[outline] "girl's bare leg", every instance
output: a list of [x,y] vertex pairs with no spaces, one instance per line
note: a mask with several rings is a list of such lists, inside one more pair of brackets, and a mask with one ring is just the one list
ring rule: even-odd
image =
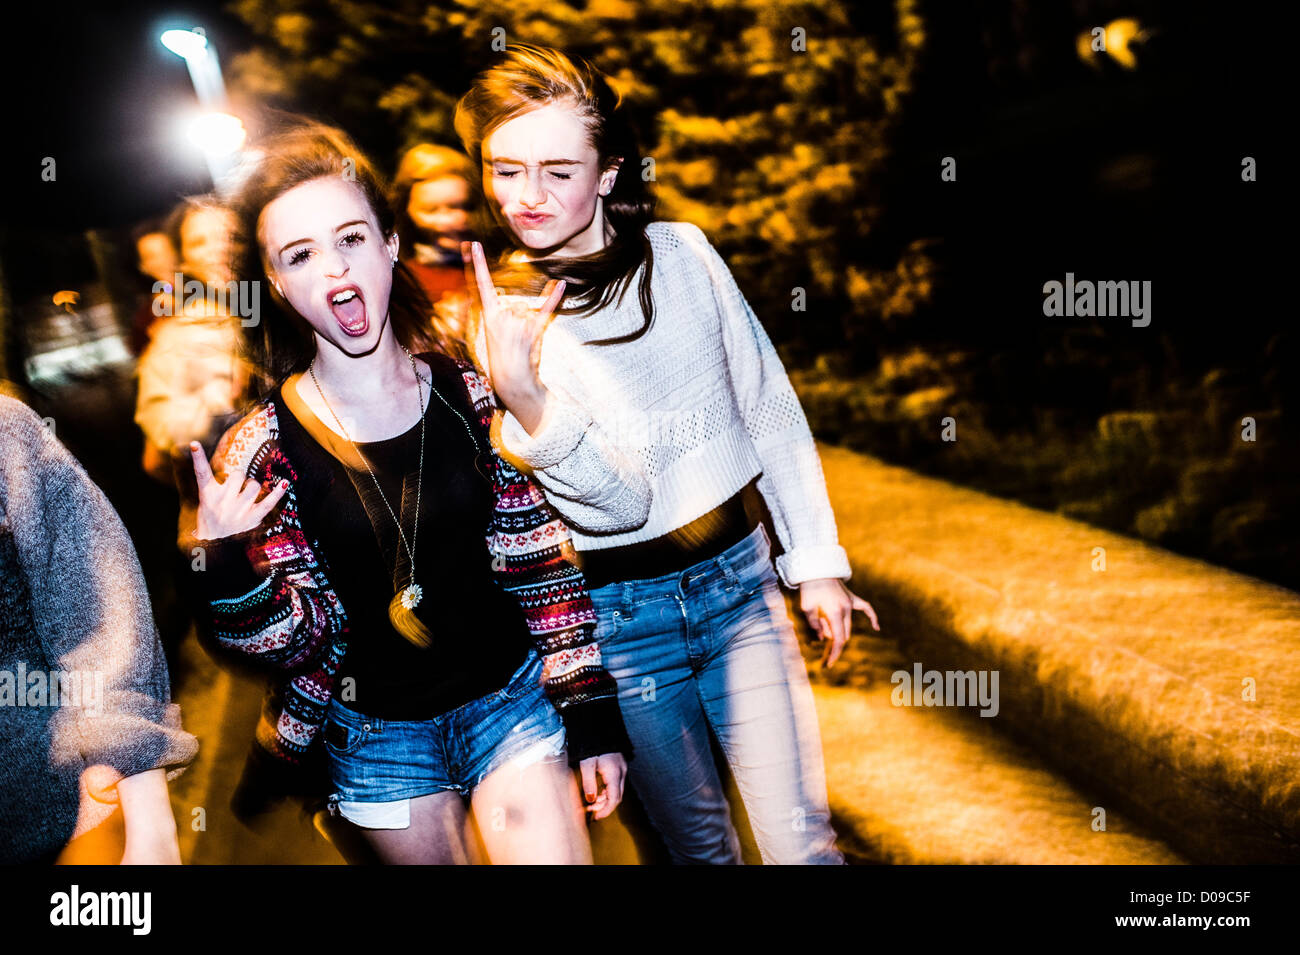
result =
[[445,791],[413,798],[410,805],[410,826],[405,829],[371,829],[356,827],[384,864],[427,864],[432,865],[479,864],[483,861],[474,836],[463,798],[457,792]]
[[485,777],[472,794],[471,801],[475,819],[490,861],[494,864],[592,864],[592,856],[578,784],[567,762],[567,754],[562,751],[560,755],[541,758],[527,757],[504,765]]

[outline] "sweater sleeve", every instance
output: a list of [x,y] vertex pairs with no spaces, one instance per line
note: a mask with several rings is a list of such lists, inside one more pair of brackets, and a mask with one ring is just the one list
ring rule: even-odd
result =
[[278,682],[274,706],[264,705],[255,732],[256,746],[281,760],[277,765],[300,769],[310,764],[316,739],[346,644],[347,620],[342,606],[299,521],[295,470],[278,446],[274,404],[267,401],[222,437],[211,461],[214,477],[220,480],[253,480],[267,490],[282,478],[290,483],[285,495],[259,526],[241,534],[218,540],[198,539],[193,522],[181,528],[179,546],[194,556],[190,564],[196,590],[206,599],[211,637],[222,650],[276,674]]
[[[556,508],[572,525],[589,534],[629,531],[644,525],[651,511],[652,489],[639,456],[623,450],[592,414],[557,382],[544,380],[549,395],[538,428],[530,435],[509,410],[499,409],[493,428],[493,438],[503,455],[517,468],[529,472],[549,493]],[[487,370],[486,334],[481,322],[475,336],[477,360]]]
[[111,503],[70,454],[51,437],[47,438],[65,462],[58,477],[51,481],[43,501],[43,545],[34,552],[45,565],[29,568],[32,580],[46,582],[31,589],[40,625],[38,633],[47,656],[66,674],[81,677],[81,704],[58,736],[62,745],[77,745],[88,772],[83,777],[88,794],[98,802],[118,803],[116,784],[121,778],[161,768],[171,780],[197,756],[198,740],[182,729],[180,707],[171,700],[168,667],[155,626],[146,585],[131,539]]
[[757,487],[766,501],[784,551],[775,561],[782,583],[792,588],[805,581],[823,578],[849,579],[852,573],[847,554],[840,544],[818,452],[804,412],[772,342],[737,285],[727,265],[699,228],[685,222],[677,226],[684,242],[702,266],[721,324],[721,333],[738,406],[763,468]]
[[497,512],[507,519],[495,521],[488,535],[489,548],[506,559],[502,587],[517,597],[535,644],[543,660],[543,688],[565,723],[570,763],[575,766],[588,757],[619,752],[630,760],[633,752],[618,703],[616,682],[603,665],[595,639],[596,617],[583,574],[578,565],[567,527],[537,484],[500,456],[496,460],[498,492]]

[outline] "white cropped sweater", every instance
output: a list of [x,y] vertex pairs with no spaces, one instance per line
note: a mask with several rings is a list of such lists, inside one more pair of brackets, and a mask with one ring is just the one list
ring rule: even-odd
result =
[[[621,302],[586,316],[556,316],[543,337],[538,376],[550,393],[539,427],[531,436],[509,412],[499,412],[493,431],[507,458],[531,470],[552,504],[569,522],[578,552],[614,547],[656,538],[687,524],[728,499],[756,476],[785,553],[776,559],[778,575],[788,588],[814,578],[850,578],[850,564],[840,544],[819,458],[807,421],[774,347],[719,254],[698,227],[684,222],[654,222],[645,229],[655,253],[651,281],[656,314],[650,331],[635,342],[592,346],[589,341],[625,335],[644,323],[637,293],[641,272],[636,273]],[[480,327],[475,337],[478,361],[487,370],[485,331]]]

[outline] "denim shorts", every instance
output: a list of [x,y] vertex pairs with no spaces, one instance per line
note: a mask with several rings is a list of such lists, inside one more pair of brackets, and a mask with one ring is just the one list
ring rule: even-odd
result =
[[403,829],[409,826],[411,798],[448,790],[467,796],[488,775],[508,762],[520,767],[565,754],[565,731],[561,718],[541,687],[543,661],[534,649],[504,687],[428,721],[394,721],[365,716],[331,698],[322,730],[333,790],[329,798],[329,810],[364,828]]

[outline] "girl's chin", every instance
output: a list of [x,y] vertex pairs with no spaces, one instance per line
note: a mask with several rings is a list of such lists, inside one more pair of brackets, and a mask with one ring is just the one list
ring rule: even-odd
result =
[[559,237],[557,233],[553,231],[540,229],[527,229],[517,235],[518,241],[529,250],[538,252],[545,251],[553,251],[558,252],[563,249],[569,239]]

